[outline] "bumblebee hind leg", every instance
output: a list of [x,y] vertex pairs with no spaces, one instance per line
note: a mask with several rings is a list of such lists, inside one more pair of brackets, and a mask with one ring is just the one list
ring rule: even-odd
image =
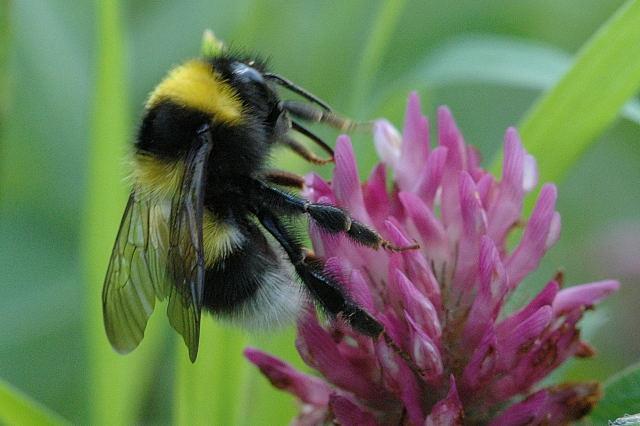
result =
[[257,213],[258,219],[263,226],[278,242],[287,254],[297,273],[313,297],[330,315],[343,317],[354,329],[368,336],[377,337],[383,330],[383,326],[350,299],[339,282],[324,271],[324,264],[320,259],[309,256],[302,247],[276,217],[268,211],[262,210]]

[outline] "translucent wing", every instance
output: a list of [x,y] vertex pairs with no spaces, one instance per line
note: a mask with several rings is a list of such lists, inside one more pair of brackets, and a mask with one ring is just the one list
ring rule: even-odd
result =
[[174,201],[171,216],[171,231],[168,255],[168,272],[174,283],[171,288],[167,313],[173,328],[181,334],[189,350],[190,360],[195,361],[198,349],[201,311],[203,301],[205,266],[203,247],[203,233],[204,191],[206,180],[206,167],[211,147],[211,143],[204,142],[197,150],[192,150],[187,157],[185,172],[181,190]]
[[148,319],[153,311],[156,297],[162,301],[171,285],[167,279],[166,266],[169,238],[170,202],[154,202],[138,199],[134,191],[129,198],[112,253],[106,276],[102,294],[104,322],[107,335],[113,347],[121,353],[127,353],[136,348],[142,339]]
[[211,149],[210,143],[205,143],[187,155],[180,191],[170,200],[138,198],[134,190],[129,199],[112,253],[103,289],[103,310],[106,333],[113,347],[121,353],[127,353],[137,347],[143,337],[148,319],[153,311],[156,298],[160,300],[169,297],[167,312],[172,327],[181,334],[189,350],[190,359],[194,361],[197,355],[204,284],[205,265],[204,261],[202,227],[206,163]]

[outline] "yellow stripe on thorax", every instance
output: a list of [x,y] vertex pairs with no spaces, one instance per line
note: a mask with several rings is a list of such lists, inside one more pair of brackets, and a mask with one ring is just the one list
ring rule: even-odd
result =
[[238,124],[242,118],[242,104],[235,90],[228,84],[224,82],[208,63],[198,60],[192,60],[173,69],[163,81],[152,92],[146,104],[147,109],[152,108],[163,101],[170,101],[180,105],[208,113],[214,120],[230,124]]
[[165,198],[170,199],[181,190],[182,178],[184,174],[184,162],[180,160],[172,161],[166,161],[151,155],[140,154],[136,154],[133,159],[133,163],[131,179],[136,188],[137,193],[141,196],[147,198]]

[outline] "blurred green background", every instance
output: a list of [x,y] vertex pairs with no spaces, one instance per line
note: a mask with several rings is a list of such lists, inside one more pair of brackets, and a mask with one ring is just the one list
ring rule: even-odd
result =
[[[166,423],[177,420],[189,421],[189,407],[207,406],[218,423],[283,424],[295,411],[294,400],[274,390],[240,357],[246,342],[270,350],[300,366],[292,346],[292,331],[256,338],[208,324],[197,367],[211,376],[211,386],[189,375],[185,352],[167,327],[163,314],[156,314],[140,352],[124,358],[112,355],[101,329],[99,289],[124,202],[126,170],[120,156],[133,136],[145,97],[170,67],[198,54],[202,30],[210,28],[227,43],[269,56],[273,69],[327,100],[339,111],[361,120],[385,116],[401,127],[406,95],[411,88],[421,91],[424,110],[432,117],[437,105],[449,104],[468,142],[478,147],[488,165],[500,147],[505,127],[518,123],[545,87],[556,81],[578,49],[623,2],[598,0],[526,1],[288,1],[140,0],[127,2],[50,0],[0,1],[0,377],[73,422],[121,422]],[[558,268],[564,268],[568,284],[614,277],[622,282],[621,291],[583,321],[584,336],[598,348],[599,356],[590,361],[571,361],[556,374],[563,377],[601,379],[639,359],[640,339],[636,313],[640,296],[640,131],[637,120],[619,118],[559,181],[559,208],[563,222],[562,238],[515,298],[523,302]],[[376,160],[370,137],[360,135],[354,138],[363,176]],[[310,167],[283,153],[277,161],[301,173]],[[336,132],[317,129],[330,141]]]

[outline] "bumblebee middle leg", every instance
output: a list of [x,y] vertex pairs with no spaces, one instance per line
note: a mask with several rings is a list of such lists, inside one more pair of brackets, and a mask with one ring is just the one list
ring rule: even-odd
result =
[[331,233],[344,233],[355,242],[376,249],[382,248],[392,251],[404,251],[420,248],[417,244],[404,247],[399,247],[387,240],[383,239],[381,235],[366,225],[350,217],[346,211],[338,207],[327,204],[313,203],[282,190],[270,186],[260,181],[256,181],[257,189],[256,193],[260,197],[263,204],[267,205],[270,209],[287,214],[301,214],[306,213],[325,231]]
[[274,169],[270,169],[265,172],[264,177],[265,180],[273,184],[283,186],[300,189],[304,188],[305,178],[294,173],[289,172],[282,170]]
[[372,337],[378,337],[383,331],[382,325],[350,299],[339,282],[324,271],[324,264],[320,259],[309,255],[295,239],[286,228],[271,212],[265,209],[256,211],[256,216],[262,225],[278,242],[287,254],[297,273],[313,297],[330,315],[343,317],[355,330]]

